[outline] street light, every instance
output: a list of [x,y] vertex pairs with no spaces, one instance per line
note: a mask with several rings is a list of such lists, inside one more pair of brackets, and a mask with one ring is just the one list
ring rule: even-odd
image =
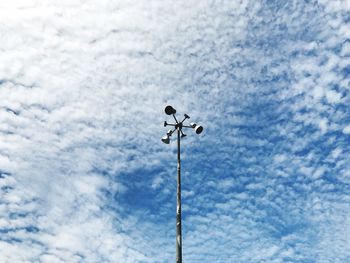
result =
[[170,138],[177,129],[177,189],[177,202],[176,225],[176,263],[182,263],[182,241],[181,218],[181,173],[180,146],[180,142],[181,138],[183,138],[188,135],[183,133],[182,128],[190,128],[194,129],[197,134],[202,133],[203,127],[198,125],[194,123],[190,123],[188,126],[183,124],[185,120],[191,118],[186,114],[184,114],[184,118],[180,123],[177,119],[175,115],[176,111],[172,106],[169,105],[165,107],[165,113],[168,115],[172,115],[175,121],[175,124],[164,122],[164,127],[169,126],[174,127],[173,130],[169,130],[165,136],[161,140],[163,143],[168,144],[170,143]]
[[190,126],[196,130],[194,131],[198,134],[199,134],[203,131],[203,127],[198,125],[194,123],[190,123]]

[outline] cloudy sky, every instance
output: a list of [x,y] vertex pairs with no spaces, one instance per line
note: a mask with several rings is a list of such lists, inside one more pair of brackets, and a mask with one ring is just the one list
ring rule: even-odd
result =
[[176,142],[166,146],[159,141],[166,131],[162,124],[167,118],[163,111],[167,104],[173,105],[180,115],[186,113],[206,128],[200,137],[190,130],[182,143],[183,195],[183,258],[185,262],[240,262],[244,263],[271,262],[349,262],[350,251],[350,0],[279,0],[241,1],[153,0],[149,1],[75,0],[2,0],[0,7],[0,263],[30,262],[54,263],[59,262],[175,262],[176,164]]

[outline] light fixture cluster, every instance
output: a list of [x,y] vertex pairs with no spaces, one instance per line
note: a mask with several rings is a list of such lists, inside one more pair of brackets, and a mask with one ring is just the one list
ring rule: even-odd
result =
[[172,106],[169,105],[165,107],[165,113],[168,115],[172,115],[175,121],[175,124],[164,122],[164,127],[169,126],[174,126],[173,130],[168,130],[167,134],[161,138],[161,141],[166,144],[169,144],[171,135],[178,129],[178,130],[181,134],[181,138],[182,138],[188,135],[183,133],[182,128],[190,128],[194,129],[197,134],[198,134],[202,133],[203,129],[203,127],[195,123],[191,123],[188,126],[183,124],[185,120],[191,118],[186,114],[184,114],[184,118],[180,123],[177,119],[175,115],[176,111]]

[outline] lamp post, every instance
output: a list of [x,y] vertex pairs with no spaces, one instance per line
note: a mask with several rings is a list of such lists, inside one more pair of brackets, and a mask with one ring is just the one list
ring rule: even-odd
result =
[[197,134],[199,134],[203,131],[203,127],[198,125],[194,123],[190,123],[190,125],[185,125],[183,124],[185,120],[191,118],[186,114],[184,114],[184,118],[180,123],[177,119],[175,115],[176,111],[173,107],[168,105],[165,109],[165,113],[168,115],[172,115],[175,121],[175,124],[164,122],[164,127],[168,126],[172,126],[174,129],[170,129],[164,137],[162,137],[161,141],[166,144],[170,144],[170,138],[175,131],[177,131],[177,190],[177,199],[176,222],[176,263],[182,263],[182,239],[181,216],[181,169],[180,148],[180,144],[181,138],[183,138],[187,135],[183,133],[182,128],[190,128],[194,129]]

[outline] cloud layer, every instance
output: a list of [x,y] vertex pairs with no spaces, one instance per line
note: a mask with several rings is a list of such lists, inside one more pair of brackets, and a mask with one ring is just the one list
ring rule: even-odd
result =
[[183,204],[184,260],[190,262],[345,262],[349,258],[350,234],[350,164],[350,112],[349,107],[350,43],[349,15],[350,5],[348,1],[182,1],[74,1],[18,1],[0,4],[1,23],[0,74],[0,262],[172,262],[175,258],[175,237],[176,145],[162,146],[159,138],[163,135],[164,106],[171,103],[181,114],[187,113],[206,128],[199,137],[189,132],[183,143]]

